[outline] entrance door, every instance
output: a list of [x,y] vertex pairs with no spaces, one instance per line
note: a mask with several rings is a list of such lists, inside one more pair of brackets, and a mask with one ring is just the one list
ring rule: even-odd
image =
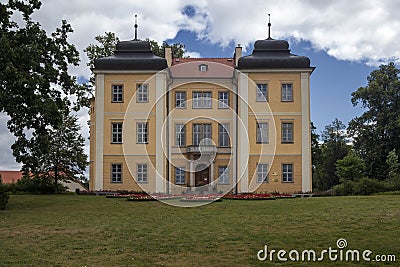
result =
[[196,187],[206,185],[210,182],[209,179],[210,179],[209,174],[209,167],[206,168],[195,172],[195,185]]

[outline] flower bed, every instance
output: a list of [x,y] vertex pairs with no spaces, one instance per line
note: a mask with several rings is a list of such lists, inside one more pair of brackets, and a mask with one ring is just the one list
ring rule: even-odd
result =
[[222,198],[228,199],[239,200],[273,200],[277,198],[271,194],[238,194],[236,195],[227,195]]
[[181,199],[180,200],[180,201],[185,202],[214,202],[221,201],[221,199],[222,195],[189,195],[191,196],[186,196]]
[[157,200],[157,199],[150,195],[142,194],[131,194],[127,199],[127,201],[153,201]]

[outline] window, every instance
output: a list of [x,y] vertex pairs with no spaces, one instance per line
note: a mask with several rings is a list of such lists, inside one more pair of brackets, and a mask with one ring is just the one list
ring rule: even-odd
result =
[[123,85],[112,85],[112,102],[123,102]]
[[282,125],[282,143],[293,143],[293,123],[289,122],[283,122]]
[[293,182],[293,164],[282,164],[282,181],[285,182]]
[[176,108],[186,108],[186,92],[176,92],[175,96]]
[[211,140],[212,136],[211,129],[211,124],[193,124],[193,145],[195,146],[199,146],[202,140],[205,139],[202,143],[202,145],[211,145]]
[[192,107],[195,108],[212,108],[212,93],[210,92],[193,92],[193,103]]
[[219,124],[219,141],[218,145],[221,147],[228,147],[229,145],[229,124]]
[[112,123],[112,138],[111,143],[122,143],[122,123]]
[[137,86],[137,90],[136,95],[138,104],[139,103],[147,103],[148,101],[148,84],[138,84]]
[[175,183],[178,184],[184,184],[185,182],[185,172],[184,168],[178,167],[176,167],[175,170]]
[[137,164],[137,181],[142,183],[146,183],[148,181],[147,170],[147,164]]
[[137,123],[137,143],[139,144],[143,144],[148,143],[148,123],[144,122],[141,122]]
[[112,167],[111,174],[111,182],[114,183],[121,183],[122,181],[122,164],[112,164],[111,169]]
[[199,71],[204,72],[206,72],[208,69],[208,65],[204,64],[200,64],[199,67]]
[[257,92],[256,101],[264,102],[267,101],[268,97],[268,93],[267,92],[268,88],[267,84],[257,84]]
[[184,124],[177,124],[175,125],[176,137],[176,146],[180,147],[184,147],[185,145],[186,139],[185,141],[186,133],[186,128]]
[[260,183],[268,183],[268,164],[264,163],[258,163],[257,166],[257,182]]
[[225,108],[229,108],[229,92],[218,92],[218,108],[222,108],[221,109]]
[[229,178],[228,167],[226,166],[219,166],[218,169],[219,183],[222,184],[229,184]]
[[269,142],[268,133],[268,123],[257,123],[256,125],[257,129],[256,136],[256,143],[267,143]]
[[286,83],[288,84],[282,84],[282,97],[281,95],[282,102],[289,102],[293,101],[293,88],[291,83]]

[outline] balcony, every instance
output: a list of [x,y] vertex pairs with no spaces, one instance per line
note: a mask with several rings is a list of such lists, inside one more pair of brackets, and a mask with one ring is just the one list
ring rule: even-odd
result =
[[214,145],[202,145],[196,146],[192,145],[186,147],[186,153],[191,154],[213,154],[217,153],[217,147]]
[[218,147],[214,145],[200,145],[198,146],[192,145],[184,147],[172,147],[171,150],[172,154],[231,154],[232,152],[232,148],[230,147]]

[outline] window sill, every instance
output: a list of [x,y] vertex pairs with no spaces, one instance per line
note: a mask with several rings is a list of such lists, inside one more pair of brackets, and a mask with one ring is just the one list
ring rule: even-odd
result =
[[294,183],[294,181],[281,181],[281,183]]
[[294,144],[293,140],[292,142],[281,142],[281,144]]
[[124,182],[120,181],[111,181],[111,184],[121,184]]
[[148,181],[136,181],[137,183],[142,184],[148,184]]
[[112,142],[109,144],[124,144],[121,142]]

